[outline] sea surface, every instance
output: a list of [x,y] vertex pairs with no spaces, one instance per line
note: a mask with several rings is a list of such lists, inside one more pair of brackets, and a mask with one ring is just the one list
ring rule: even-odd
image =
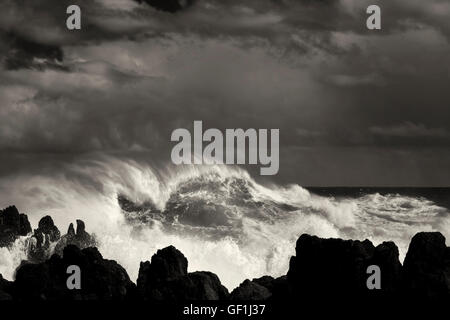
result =
[[[295,254],[295,242],[301,234],[306,233],[328,238],[370,240],[376,245],[385,241],[394,241],[399,249],[399,258],[403,261],[411,237],[419,231],[439,231],[450,239],[450,188],[379,188],[365,187],[351,188],[303,187],[299,184],[281,185],[263,185],[254,180],[245,170],[221,166],[185,169],[162,174],[150,167],[132,162],[109,160],[105,161],[85,162],[79,166],[73,166],[63,175],[20,177],[0,181],[3,192],[0,197],[0,205],[16,204],[20,211],[28,214],[34,229],[41,217],[50,214],[64,234],[70,222],[80,219],[85,221],[88,232],[96,234],[100,251],[105,258],[117,260],[128,272],[132,280],[136,280],[140,261],[149,260],[157,250],[172,244],[188,258],[190,271],[206,270],[216,273],[230,291],[246,279],[269,275],[276,277],[286,274],[291,256]],[[0,272],[6,278],[13,279],[15,269],[26,256],[26,237],[22,237],[10,248],[0,248]]]

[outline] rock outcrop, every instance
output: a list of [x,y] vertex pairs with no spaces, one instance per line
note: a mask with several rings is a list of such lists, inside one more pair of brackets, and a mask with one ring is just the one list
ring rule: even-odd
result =
[[[58,255],[54,254],[50,259],[43,263],[33,264],[25,264],[19,267],[16,273],[16,278],[13,289],[13,297],[17,300],[124,300],[134,297],[135,289],[135,285],[131,282],[127,273],[116,261],[104,259],[96,248],[87,248],[82,250],[72,244],[64,248],[62,258]],[[67,268],[72,265],[77,265],[81,271],[81,290],[69,290],[66,283],[68,277]]]
[[247,279],[241,283],[238,287],[233,290],[230,295],[230,299],[238,301],[265,300],[269,299],[272,295],[272,291],[267,288],[267,287],[260,284],[254,278],[253,282]]
[[324,239],[304,234],[297,240],[296,247],[296,256],[291,258],[288,274],[288,282],[292,295],[303,298],[312,299],[324,298],[324,295],[331,297],[344,294],[354,296],[366,295],[368,292],[366,285],[367,274],[366,273],[367,268],[371,263],[375,252],[375,248],[369,240],[359,241],[336,239]]
[[49,216],[45,216],[40,220],[38,224],[38,228],[34,230],[33,236],[29,239],[28,254],[28,259],[33,262],[42,262],[49,258],[51,254],[51,244],[59,240],[61,235],[59,229],[55,225],[53,219]]
[[61,256],[65,247],[69,245],[74,245],[81,249],[97,246],[97,243],[94,236],[85,231],[85,223],[81,220],[76,220],[77,224],[76,233],[72,224],[70,223],[67,234],[62,236],[59,230],[55,225],[52,218],[49,216],[45,216],[39,221],[38,228],[34,230],[33,234],[28,241],[28,258],[29,262],[38,263],[43,262],[50,257],[54,252]]
[[[188,300],[206,300],[263,301],[272,302],[283,310],[287,306],[295,307],[300,304],[331,302],[378,302],[396,304],[403,302],[418,301],[422,303],[431,301],[450,302],[450,250],[443,235],[435,232],[418,233],[412,239],[403,266],[399,262],[398,247],[392,242],[384,242],[376,247],[369,241],[333,239],[324,239],[305,234],[301,235],[296,244],[296,255],[291,258],[287,275],[275,279],[269,276],[244,281],[229,294],[216,275],[205,271],[188,273],[188,262],[185,256],[172,245],[160,250],[152,256],[151,261],[141,262],[136,286],[131,282],[125,270],[115,261],[104,259],[98,250],[94,247],[97,243],[95,237],[86,232],[84,222],[77,219],[77,229],[71,224],[66,235],[62,236],[49,215],[40,220],[38,227],[30,238],[28,261],[23,261],[16,271],[15,282],[6,281],[0,274],[0,300],[140,300],[160,302],[180,302]],[[9,245],[19,236],[27,235],[32,231],[26,215],[20,214],[14,206],[0,211],[0,244]],[[66,282],[68,278],[67,267],[77,265],[81,271],[81,290],[68,290]],[[369,266],[376,266],[380,270],[381,289],[368,289]],[[55,254],[51,255],[53,245]]]
[[62,254],[64,248],[69,245],[74,245],[82,249],[97,246],[97,242],[94,236],[85,231],[85,223],[81,220],[76,220],[77,226],[76,232],[72,223],[70,224],[66,235],[62,236],[55,248],[55,252],[60,255]]
[[2,278],[4,277],[0,274],[0,301],[7,300],[12,300],[12,295],[11,297],[13,283]]
[[433,300],[446,298],[450,300],[450,248],[446,246],[444,236],[439,232],[427,233],[422,232],[417,234],[412,238],[403,266],[403,294],[410,298],[421,299],[429,299]]
[[141,298],[145,300],[172,301],[195,300],[223,300],[228,298],[228,292],[226,288],[222,286],[219,279],[215,274],[208,272],[197,272],[187,273],[188,262],[182,253],[172,246],[169,246],[157,252],[152,258],[151,261],[141,262],[137,284],[138,292]]
[[[288,285],[288,294],[291,299],[304,301],[325,300],[334,301],[338,300],[367,301],[380,301],[393,303],[393,301],[405,301],[411,298],[417,298],[423,301],[446,300],[450,299],[450,250],[445,244],[445,238],[439,233],[419,233],[413,237],[403,266],[399,263],[397,246],[391,242],[385,242],[375,247],[369,240],[361,241],[334,239],[324,239],[304,234],[298,240],[296,246],[296,256],[291,258],[287,279]],[[381,289],[368,289],[367,280],[370,276],[367,267],[375,264],[380,269]]]
[[26,215],[19,212],[15,206],[11,206],[0,211],[0,247],[10,246],[19,236],[25,236],[32,231],[31,226]]
[[231,292],[230,297],[231,300],[241,301],[264,300],[283,300],[287,298],[287,276],[282,276],[276,279],[270,276],[264,276],[259,278],[256,278],[251,281],[247,279]]

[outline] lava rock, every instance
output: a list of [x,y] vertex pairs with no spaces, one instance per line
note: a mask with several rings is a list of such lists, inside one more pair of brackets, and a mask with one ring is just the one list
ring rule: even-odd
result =
[[42,262],[49,258],[51,254],[51,244],[59,240],[61,235],[59,229],[55,225],[53,219],[49,216],[45,216],[40,220],[38,224],[38,228],[34,230],[33,236],[28,240],[28,259],[32,262]]
[[270,276],[263,276],[259,278],[255,278],[251,281],[247,279],[231,292],[230,297],[231,300],[239,301],[246,301],[269,300],[278,302],[279,301],[286,301],[289,297],[289,292],[287,282],[287,276],[282,276],[275,279]]
[[66,235],[62,236],[55,248],[55,253],[61,255],[65,247],[69,245],[75,245],[81,249],[90,247],[94,247],[98,245],[94,235],[90,235],[89,233],[85,231],[85,223],[81,220],[76,220],[77,224],[77,228],[75,233],[74,227],[72,223],[70,224]]
[[35,230],[35,234],[40,233],[48,235],[51,242],[54,242],[60,239],[61,234],[59,230],[55,225],[53,219],[49,216],[45,216],[39,221],[38,225],[38,229]]
[[412,238],[404,263],[404,294],[410,297],[420,299],[450,299],[450,248],[446,247],[445,238],[440,232],[422,232],[417,234]]
[[324,239],[304,234],[297,240],[296,247],[296,256],[291,258],[288,276],[288,280],[294,291],[299,288],[303,291],[307,291],[311,293],[321,293],[324,289],[339,290],[359,291],[365,287],[366,269],[373,254],[375,249],[371,242],[367,240],[363,242],[359,241],[336,239]]
[[380,293],[385,296],[389,295],[391,296],[395,296],[400,288],[402,279],[402,266],[399,260],[399,251],[397,246],[392,242],[383,242],[382,244],[378,245],[375,249],[373,257],[370,264],[379,266],[381,271],[381,284],[382,290],[374,293]]
[[[131,282],[127,273],[116,261],[103,259],[97,248],[87,248],[82,250],[72,244],[64,248],[62,257],[55,254],[48,260],[44,263],[32,264],[24,264],[17,269],[16,274],[16,279],[13,289],[13,297],[17,300],[123,300],[130,299],[135,296],[135,285]],[[81,271],[81,289],[77,290],[68,290],[66,282],[68,277],[67,268],[72,265],[77,265]]]
[[12,287],[13,283],[4,279],[2,275],[0,273],[0,301],[7,300],[12,300],[11,291],[12,293]]
[[269,299],[272,295],[271,291],[266,287],[262,285],[257,283],[255,280],[251,281],[247,279],[231,292],[230,297],[231,300],[245,301],[246,300],[265,300]]
[[304,234],[296,242],[296,256],[291,258],[287,276],[288,288],[288,295],[310,301],[318,299],[334,300],[339,299],[349,299],[362,300],[379,296],[384,296],[385,289],[377,290],[369,290],[366,283],[368,277],[367,270],[368,266],[375,264],[382,268],[381,276],[383,280],[387,280],[387,288],[394,291],[399,282],[399,275],[401,271],[401,266],[398,260],[398,250],[393,243],[385,243],[377,248],[368,240],[360,241],[356,240],[324,239]]
[[227,289],[221,285],[219,278],[215,274],[208,272],[197,272],[187,273],[188,262],[184,255],[173,246],[170,246],[156,252],[151,259],[151,263],[147,261],[140,264],[139,276],[137,280],[137,286],[140,297],[145,300],[170,301],[197,300],[220,300],[227,299],[228,295]]
[[25,236],[32,231],[27,215],[19,213],[19,212],[15,206],[10,206],[0,211],[0,247],[10,246],[19,236]]

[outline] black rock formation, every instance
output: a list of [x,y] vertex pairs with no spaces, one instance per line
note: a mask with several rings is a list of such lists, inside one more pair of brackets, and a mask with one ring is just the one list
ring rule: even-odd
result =
[[267,288],[267,287],[260,284],[255,280],[251,281],[247,279],[243,282],[236,288],[231,292],[230,297],[231,300],[243,301],[248,300],[265,300],[269,299],[272,295],[272,291]]
[[444,236],[439,232],[428,233],[422,232],[417,234],[412,238],[403,266],[403,275],[404,279],[403,286],[403,294],[409,297],[422,300],[427,299],[433,300],[446,298],[450,303],[450,248],[446,246]]
[[275,279],[270,276],[264,276],[259,278],[256,278],[251,281],[247,279],[231,292],[230,297],[231,300],[241,301],[264,300],[284,300],[288,297],[287,276],[282,276]]
[[28,254],[28,259],[33,262],[42,262],[51,256],[50,245],[60,239],[60,231],[55,225],[52,218],[49,216],[45,216],[40,220],[38,224],[38,228],[34,230],[33,236],[29,239]]
[[55,252],[60,255],[62,254],[64,248],[69,245],[75,245],[81,249],[97,246],[97,242],[94,236],[85,231],[85,223],[81,220],[76,220],[77,226],[76,233],[72,223],[70,224],[66,235],[62,236],[55,248]]
[[[324,239],[304,234],[296,242],[296,256],[291,258],[289,270],[287,276],[289,294],[294,298],[303,300],[332,299],[342,297],[359,300],[392,294],[398,289],[401,267],[398,257],[398,248],[391,242],[382,244],[375,248],[369,240],[361,241],[334,239]],[[366,283],[369,276],[367,270],[370,265],[377,265],[382,271],[382,286],[380,290],[369,290]]]
[[31,226],[26,215],[20,213],[15,206],[11,206],[0,211],[0,247],[10,246],[19,236],[24,236],[32,231]]
[[0,275],[0,301],[7,300],[12,300],[12,295],[11,297],[13,283],[4,279],[3,278],[1,274]]
[[[46,262],[37,264],[25,264],[19,267],[16,273],[16,278],[13,288],[13,297],[17,300],[123,300],[134,297],[135,285],[131,282],[127,273],[121,266],[114,261],[104,259],[96,248],[87,248],[82,250],[72,244],[64,248],[62,257],[55,254]],[[81,290],[69,290],[66,283],[68,277],[67,268],[72,265],[77,265],[81,271]]]
[[[0,300],[141,300],[159,302],[180,302],[188,300],[204,300],[263,301],[272,302],[282,310],[317,303],[369,303],[379,302],[399,305],[416,301],[422,303],[435,301],[447,303],[450,299],[450,251],[442,234],[434,232],[416,234],[411,241],[403,266],[399,263],[399,252],[394,242],[385,242],[375,247],[369,240],[324,239],[304,234],[296,242],[296,256],[291,258],[287,275],[276,279],[269,276],[244,281],[229,294],[216,275],[209,272],[198,272],[188,273],[188,261],[182,253],[172,246],[159,250],[152,256],[151,261],[141,262],[136,286],[130,280],[125,270],[114,261],[104,259],[95,247],[96,243],[95,237],[86,232],[84,222],[77,219],[77,229],[71,224],[66,235],[61,236],[51,217],[43,217],[30,239],[28,261],[23,261],[16,271],[16,281],[10,282],[0,277]],[[9,245],[19,236],[24,236],[32,231],[26,215],[20,214],[14,206],[0,211],[0,244]],[[81,271],[81,290],[68,290],[66,282],[69,276],[66,268],[71,265],[79,266]],[[381,289],[368,289],[368,266],[377,265],[380,269]],[[56,242],[55,253],[50,257],[52,245]]]
[[219,279],[215,274],[208,272],[199,272],[187,273],[188,262],[182,253],[172,246],[169,246],[157,252],[152,258],[151,261],[141,262],[137,282],[137,286],[140,297],[145,300],[170,301],[197,300],[223,300],[228,298],[228,292],[226,288],[222,286]]

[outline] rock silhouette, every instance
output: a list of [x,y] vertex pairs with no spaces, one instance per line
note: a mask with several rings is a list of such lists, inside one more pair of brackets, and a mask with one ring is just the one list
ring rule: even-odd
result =
[[[135,290],[135,286],[130,280],[125,270],[115,261],[104,259],[96,248],[87,248],[82,250],[72,244],[64,248],[62,258],[58,255],[54,254],[50,259],[43,263],[33,264],[25,264],[18,268],[13,288],[13,298],[19,300],[124,300],[132,296]],[[68,277],[67,268],[71,265],[76,265],[80,267],[81,271],[81,290],[69,290],[66,283]]]
[[10,246],[19,236],[25,236],[32,231],[31,226],[26,215],[20,213],[15,206],[11,206],[0,211],[0,247]]
[[239,301],[246,300],[265,300],[269,299],[272,295],[272,291],[267,288],[267,287],[260,284],[254,279],[253,282],[247,279],[240,284],[237,288],[232,291],[230,295],[230,299]]
[[228,295],[227,289],[221,285],[219,278],[214,274],[210,272],[197,272],[187,273],[188,262],[182,253],[172,246],[169,246],[157,252],[152,258],[151,261],[141,262],[137,284],[138,291],[141,298],[145,300],[173,301],[188,300],[218,300],[227,299]]
[[3,278],[1,274],[0,275],[0,301],[5,300],[12,300],[12,295],[11,297],[13,283],[4,279]]
[[65,247],[69,245],[74,245],[82,249],[84,248],[93,247],[97,245],[97,241],[96,241],[94,236],[89,234],[85,230],[85,223],[81,220],[76,220],[77,226],[76,233],[72,223],[70,224],[66,235],[62,236],[55,248],[55,252],[61,255]]
[[[55,252],[51,257],[37,263],[23,262],[16,271],[16,278],[13,283],[0,277],[0,300],[118,300],[179,302],[196,300],[267,301],[276,305],[294,307],[314,302],[334,302],[338,301],[394,303],[416,301],[423,303],[429,301],[448,302],[450,298],[450,248],[446,246],[444,235],[436,232],[422,232],[415,235],[411,241],[403,266],[399,262],[398,247],[392,242],[384,242],[376,247],[368,240],[325,239],[305,234],[301,235],[296,243],[295,255],[291,258],[287,275],[275,279],[269,276],[244,281],[229,294],[216,275],[210,272],[203,271],[188,273],[188,262],[185,256],[172,245],[160,250],[152,256],[151,261],[141,262],[136,286],[130,279],[125,270],[115,261],[104,259],[98,250],[91,246],[96,244],[94,237],[85,232],[85,223],[77,219],[77,231],[71,223],[66,235],[61,238],[52,220],[49,216],[42,218],[32,238],[44,248],[51,242],[58,241]],[[15,207],[10,207],[0,212],[3,219],[1,239],[14,239],[19,234],[26,234],[31,230],[26,215],[21,216]],[[78,265],[82,271],[81,290],[69,290],[66,285],[68,265]],[[367,266],[377,265],[381,272],[381,289],[370,290],[367,285]],[[46,236],[38,239],[39,235]]]
[[[85,223],[81,220],[76,220],[77,224],[77,231],[74,230],[73,224],[70,223],[67,234],[62,236],[59,230],[55,225],[52,218],[49,216],[45,216],[38,222],[38,228],[34,230],[33,234],[28,241],[28,258],[29,262],[35,262],[33,263],[43,262],[47,259],[54,253],[61,255],[63,254],[63,249],[70,244],[75,245],[81,249],[96,246],[96,241],[94,236],[85,231]],[[56,243],[53,250],[51,245]]]
[[38,224],[38,228],[34,230],[33,236],[29,239],[28,258],[30,261],[37,262],[42,262],[46,259],[50,257],[50,244],[59,240],[61,235],[59,229],[55,225],[52,218],[49,216],[45,216],[40,220]]
[[450,248],[446,246],[444,236],[439,232],[428,233],[422,232],[415,235],[412,239],[404,262],[403,271],[404,280],[403,285],[404,294],[416,299],[435,299],[450,298]]
[[[398,289],[401,265],[398,259],[398,248],[391,242],[386,242],[376,247],[368,240],[360,241],[356,240],[324,239],[304,234],[296,242],[296,256],[291,258],[289,270],[287,276],[288,284],[291,296],[305,300],[324,299],[335,299],[335,297],[344,296],[351,299],[373,298],[374,295],[383,295],[394,292]],[[378,265],[383,271],[382,275],[383,285],[380,290],[369,290],[366,283],[368,277],[367,268],[372,265]]]

